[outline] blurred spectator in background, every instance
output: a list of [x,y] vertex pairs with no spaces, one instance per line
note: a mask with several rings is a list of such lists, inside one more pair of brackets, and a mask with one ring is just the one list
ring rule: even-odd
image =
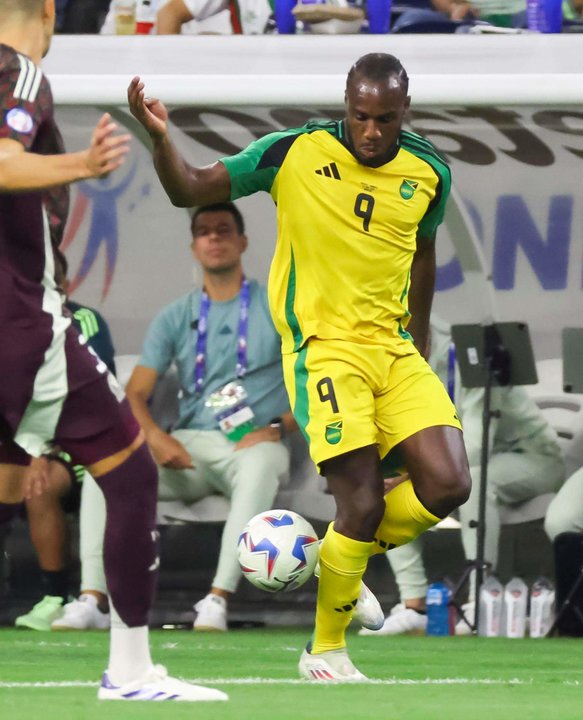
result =
[[[273,0],[151,0],[150,11],[157,21],[153,32],[160,35],[179,34],[262,34],[265,30],[269,19],[273,12]],[[115,0],[111,0],[109,11],[101,29],[102,34],[116,34],[115,15]]]
[[235,2],[231,0],[169,0],[159,9],[157,17],[157,34],[179,34],[183,25],[193,20],[199,21],[225,11],[229,11],[232,27],[232,33],[237,34],[262,34],[273,11],[273,0],[239,0]]
[[[227,630],[227,602],[242,576],[237,556],[237,540],[244,526],[251,517],[272,507],[281,480],[289,472],[289,450],[282,440],[287,433],[297,428],[284,387],[279,337],[272,322],[265,288],[245,278],[240,258],[247,247],[243,218],[234,203],[220,203],[199,208],[192,220],[192,253],[203,269],[203,288],[189,292],[162,310],[149,327],[140,360],[125,389],[134,414],[144,430],[149,447],[159,466],[159,500],[178,500],[191,504],[212,494],[224,495],[231,501],[223,532],[217,569],[209,592],[195,607],[194,630]],[[181,388],[178,420],[171,434],[156,424],[147,405],[158,379],[175,363]]]
[[110,4],[110,0],[56,0],[57,19],[56,28],[59,33],[64,34],[98,34],[102,26]]
[[[526,27],[526,0],[431,0],[435,9],[445,14],[453,20],[465,20],[474,19],[484,21],[496,26],[522,28]],[[583,0],[563,0],[563,18],[571,20],[576,20],[583,17]]]
[[[556,492],[564,482],[565,465],[556,434],[523,387],[493,387],[491,398],[492,414],[488,469],[488,495],[486,511],[486,526],[485,559],[494,567],[497,561],[500,523],[497,508],[497,503],[509,505],[526,501],[542,494]],[[466,557],[470,559],[476,558],[477,532],[469,523],[478,517],[484,390],[480,388],[467,389],[462,387],[449,325],[432,313],[431,320],[431,349],[429,362],[449,392],[463,423],[464,437],[473,482],[470,500],[459,508],[462,540]],[[387,556],[399,588],[401,603],[395,606],[379,631],[361,630],[359,634],[378,635],[425,632],[427,621],[425,602],[428,582],[422,559],[422,539],[418,538],[410,543],[389,551]],[[464,608],[469,620],[473,621],[473,605],[470,601]],[[475,580],[473,572],[470,579],[470,599],[474,597],[473,588]],[[468,626],[462,622],[458,631],[463,632]],[[583,501],[583,482],[581,486]]]
[[[81,491],[81,483],[87,475],[82,467],[72,467],[69,455],[61,453],[44,459],[33,459],[28,472],[36,472],[40,463],[49,461],[48,485],[44,493],[25,499],[25,505],[31,539],[36,552],[42,575],[45,595],[29,612],[15,619],[16,627],[45,631],[50,630],[52,624],[59,621],[63,614],[64,606],[69,600],[70,582],[69,578],[70,542],[66,513],[78,511]],[[111,372],[115,373],[114,350],[109,329],[104,319],[97,311],[69,300],[66,295],[68,286],[66,257],[56,250],[55,281],[63,293],[65,308],[72,317],[73,323],[85,338],[89,345]],[[101,626],[109,628],[109,617]],[[107,597],[103,609],[107,608]]]
[[572,20],[583,19],[583,0],[564,0],[563,5],[563,15],[565,19]]
[[554,541],[559,534],[566,532],[583,533],[583,468],[581,468],[568,478],[548,507],[545,519],[545,530],[550,540]]
[[[36,553],[42,576],[44,597],[27,613],[16,618],[15,623],[16,627],[42,631],[50,631],[52,622],[62,615],[63,608],[69,597],[69,587],[70,542],[66,512],[76,512],[79,506],[79,482],[72,467],[65,457],[54,457],[48,461],[48,483],[43,493],[26,498],[24,502],[31,541]],[[26,473],[35,473],[48,458],[33,458]]]
[[439,11],[447,15],[453,20],[462,20],[472,18],[482,20],[501,27],[524,27],[526,23],[526,0],[432,0],[434,7]]

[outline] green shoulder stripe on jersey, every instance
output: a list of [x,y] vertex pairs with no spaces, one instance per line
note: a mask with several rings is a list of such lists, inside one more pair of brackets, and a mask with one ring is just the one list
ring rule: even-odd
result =
[[430,143],[414,133],[403,131],[400,136],[400,143],[401,147],[427,163],[435,173],[438,179],[435,196],[430,203],[427,212],[419,223],[418,234],[428,237],[435,235],[438,225],[442,222],[445,210],[445,205],[451,189],[451,175],[449,167],[442,155]]
[[440,153],[433,143],[419,134],[409,131],[402,131],[400,138],[401,141],[411,145],[417,145],[420,149],[435,155],[443,164],[447,165],[447,161],[444,155]]
[[303,343],[303,338],[298,319],[295,313],[294,307],[296,286],[295,259],[292,250],[285,304],[285,311],[286,319],[292,333],[294,341],[294,352],[297,352],[301,347]]
[[324,121],[311,121],[300,127],[271,133],[250,144],[246,148],[236,155],[220,159],[230,174],[231,184],[231,201],[260,191],[270,192],[277,173],[284,161],[286,156],[294,142],[302,135],[320,130],[324,130],[336,136],[341,132],[338,122]]

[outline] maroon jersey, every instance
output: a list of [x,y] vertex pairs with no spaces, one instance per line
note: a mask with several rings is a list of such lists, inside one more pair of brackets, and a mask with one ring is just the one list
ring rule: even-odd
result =
[[[54,247],[60,242],[68,208],[68,189],[64,187],[45,192],[0,193],[0,378],[0,414],[15,432],[31,399],[41,402],[53,400],[62,390],[62,383],[57,380],[65,332],[70,321],[63,317],[61,299],[54,282]],[[63,151],[62,139],[54,121],[52,93],[48,81],[39,68],[27,57],[4,45],[0,45],[0,138],[16,140],[29,152],[40,154],[56,154]]]

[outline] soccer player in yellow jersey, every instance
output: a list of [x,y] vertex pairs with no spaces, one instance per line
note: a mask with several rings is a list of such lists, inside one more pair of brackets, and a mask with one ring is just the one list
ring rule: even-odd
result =
[[[328,482],[338,510],[323,540],[314,636],[300,659],[300,675],[316,681],[349,681],[365,679],[347,657],[345,633],[362,590],[362,579],[370,555],[411,541],[468,499],[470,479],[459,419],[441,383],[425,361],[429,318],[435,278],[435,237],[451,184],[447,163],[427,140],[402,128],[410,102],[407,73],[395,56],[369,53],[358,60],[348,74],[345,97],[346,115],[342,122],[317,122],[262,137],[238,154],[202,168],[191,167],[178,154],[169,136],[166,109],[159,100],[144,97],[144,84],[136,77],[128,89],[129,108],[152,136],[155,168],[173,204],[187,207],[233,199],[264,189],[277,203],[278,239],[269,277],[269,296],[272,314],[281,337],[285,381],[294,414],[309,443],[311,456]],[[409,478],[384,497],[380,461],[389,452],[397,467],[405,465]]]

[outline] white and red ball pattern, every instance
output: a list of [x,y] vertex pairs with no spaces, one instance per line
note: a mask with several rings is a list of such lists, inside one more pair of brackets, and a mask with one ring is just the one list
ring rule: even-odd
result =
[[243,574],[253,585],[268,592],[291,591],[301,586],[312,576],[318,559],[319,547],[319,540],[311,524],[297,513],[287,510],[270,510],[254,516],[243,529],[238,542],[238,556]]

